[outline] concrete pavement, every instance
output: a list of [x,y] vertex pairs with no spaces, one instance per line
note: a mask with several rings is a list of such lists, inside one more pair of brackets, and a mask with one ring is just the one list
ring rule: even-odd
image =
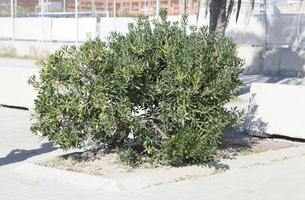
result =
[[38,75],[39,68],[35,65],[35,61],[31,60],[26,60],[6,58],[0,58],[0,105],[19,106],[17,107],[33,108],[34,103],[34,99],[37,94],[35,90],[27,82],[30,76],[34,75]]
[[157,193],[158,199],[176,200],[181,199],[221,200],[219,199],[234,200],[243,200],[247,199],[252,200],[281,200],[296,199],[301,200],[305,199],[305,156],[301,157],[285,160],[268,165],[260,165],[248,168],[228,171],[224,173],[202,178],[192,181],[187,181],[166,185],[156,186],[148,190],[135,199],[154,199]]
[[[33,89],[27,82],[28,78],[32,75],[37,75],[40,68],[35,65],[36,61],[32,60],[27,60],[8,58],[0,58],[0,104],[17,106],[29,108],[33,108],[33,100],[36,96],[36,93]],[[266,83],[285,84],[290,85],[305,85],[305,78],[290,77],[286,76],[277,75],[255,74],[242,74],[240,77],[245,84],[245,88],[241,92],[240,98],[246,101],[248,101],[250,97],[250,88],[251,84],[255,82]],[[241,108],[246,108],[246,104]]]
[[[225,171],[215,171],[216,175],[198,177],[197,179],[186,180],[182,181],[158,185],[158,184],[139,190],[134,190],[132,183],[127,191],[117,192],[110,192],[106,191],[101,188],[88,187],[82,186],[82,183],[72,185],[58,178],[54,179],[50,178],[37,177],[24,173],[16,173],[15,169],[25,163],[38,161],[66,153],[58,149],[53,147],[49,142],[34,135],[30,132],[30,111],[5,108],[0,107],[0,200],[27,200],[56,199],[60,200],[73,199],[79,200],[86,199],[112,199],[116,200],[125,199],[176,199],[205,199],[209,200],[213,199],[238,200],[250,199],[267,200],[285,200],[289,199],[300,200],[305,200],[305,148],[296,149],[286,149],[287,156],[279,151],[280,157],[276,157],[272,155],[268,158],[270,162],[257,162],[263,160],[254,155],[247,163],[251,162],[258,163],[243,167],[239,161],[235,161],[239,167],[234,168],[231,161],[231,170]],[[242,75],[241,78],[246,83],[246,87],[241,94],[241,98],[245,100],[244,104],[247,104],[250,84],[253,82],[271,82],[281,84],[305,84],[304,79],[294,78],[290,77],[263,75]],[[21,60],[11,59],[3,60],[1,57],[0,66],[6,67],[10,66],[18,69],[26,66],[35,70],[32,60],[27,64]],[[20,81],[16,86],[20,90],[25,86],[25,82]],[[259,155],[265,159],[269,152]],[[0,72],[0,76],[4,77],[6,75]]]
[[[56,199],[60,200],[73,199],[112,199],[116,200],[125,199],[176,199],[205,199],[209,200],[214,199],[242,199],[269,199],[284,200],[288,199],[305,200],[305,148],[298,149],[298,153],[294,153],[292,148],[284,150],[292,153],[279,159],[273,156],[274,160],[268,163],[262,163],[258,162],[260,158],[255,158],[256,154],[250,161],[258,163],[247,167],[233,168],[225,172],[220,171],[214,175],[199,177],[196,179],[181,181],[159,185],[154,185],[145,189],[135,190],[130,183],[130,190],[119,192],[111,192],[105,191],[101,188],[87,187],[81,184],[68,184],[63,180],[56,178],[43,178],[15,172],[16,167],[28,162],[32,162],[44,159],[65,153],[58,149],[54,148],[46,141],[30,133],[29,111],[4,108],[0,108],[0,135],[1,139],[0,152],[0,200],[27,200]],[[260,154],[260,156],[267,155],[268,152]]]
[[90,199],[95,200],[106,199],[121,200],[125,199],[142,200],[144,199],[149,200],[161,199],[174,200],[230,200],[285,200],[289,199],[300,200],[304,200],[305,194],[304,156],[302,157],[286,160],[270,165],[262,165],[244,169],[234,170],[195,180],[156,186],[140,191],[130,191],[122,193],[111,193],[100,190],[92,190],[85,187],[76,187],[72,185],[65,185],[59,182],[55,183],[47,180],[40,181],[32,180],[22,177],[10,177],[1,175],[0,189],[0,197],[4,200],[42,200],[40,199],[51,200],[56,199],[61,200],[72,199],[77,200]]
[[[100,199],[96,192],[89,189],[84,189],[80,186],[76,187],[72,185],[63,183],[59,180],[36,179],[25,174],[18,174],[14,172],[16,167],[28,162],[33,162],[49,158],[66,153],[52,146],[49,142],[38,137],[30,132],[30,112],[25,110],[12,109],[0,107],[0,186],[0,200],[34,200],[75,199],[79,200],[86,199]],[[104,194],[105,197],[108,194]]]

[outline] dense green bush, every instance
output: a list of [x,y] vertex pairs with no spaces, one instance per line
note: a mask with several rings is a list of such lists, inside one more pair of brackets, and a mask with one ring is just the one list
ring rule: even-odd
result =
[[[146,17],[139,18],[136,23],[129,25],[129,31],[125,36],[114,32],[106,43],[99,40],[90,40],[79,47],[64,47],[54,53],[45,61],[40,62],[41,70],[39,79],[32,77],[29,81],[39,93],[38,98],[35,102],[35,121],[31,128],[34,133],[40,133],[64,149],[75,148],[81,148],[89,139],[99,144],[103,144],[110,148],[124,149],[121,157],[128,161],[125,155],[133,155],[129,160],[137,160],[135,153],[152,161],[165,164],[178,165],[188,163],[203,163],[208,161],[215,153],[224,128],[231,126],[239,118],[239,112],[226,110],[223,106],[237,93],[241,83],[238,79],[243,62],[237,55],[236,45],[229,39],[213,34],[209,34],[206,27],[197,28],[188,26],[186,17],[179,23],[168,22],[163,12],[160,20],[149,21]],[[135,150],[131,150],[126,144],[132,144]]]

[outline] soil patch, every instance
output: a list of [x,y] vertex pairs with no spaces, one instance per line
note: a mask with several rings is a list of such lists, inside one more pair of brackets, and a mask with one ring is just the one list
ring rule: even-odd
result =
[[[157,166],[153,167],[148,165],[143,165],[136,168],[129,166],[120,161],[117,154],[113,152],[109,152],[104,149],[98,149],[100,150],[77,152],[57,157],[54,159],[39,163],[38,164],[43,166],[83,173],[111,178],[124,178],[133,175],[156,173],[168,170],[174,170],[178,168],[167,166]],[[289,140],[277,139],[270,139],[253,137],[242,133],[228,133],[223,138],[220,148],[216,157],[217,162],[222,159],[235,159],[240,156],[261,153],[270,150],[277,150],[292,147],[296,147],[301,145],[305,145],[305,143],[288,141]],[[189,167],[198,168],[214,166],[209,164],[206,166],[193,166],[181,167],[187,170]]]

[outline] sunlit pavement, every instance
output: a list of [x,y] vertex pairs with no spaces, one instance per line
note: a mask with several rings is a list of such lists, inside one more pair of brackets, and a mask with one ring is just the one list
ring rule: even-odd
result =
[[[6,108],[0,107],[0,200],[28,200],[55,199],[59,200],[74,199],[147,199],[157,199],[205,199],[209,200],[216,199],[234,200],[255,199],[261,200],[265,199],[288,200],[286,199],[305,200],[305,154],[294,157],[281,160],[275,160],[274,163],[266,165],[255,165],[251,167],[241,169],[231,170],[213,175],[192,180],[188,180],[166,184],[153,186],[144,190],[134,191],[131,185],[130,190],[118,193],[112,193],[106,192],[101,188],[97,189],[67,184],[61,180],[41,179],[37,179],[25,174],[17,174],[14,170],[17,166],[27,162],[31,162],[45,159],[65,153],[60,150],[55,148],[46,140],[41,140],[38,136],[34,135],[30,132],[30,111]],[[304,79],[278,76],[260,75],[242,75],[241,78],[246,84],[245,88],[242,92],[243,97],[249,93],[249,87],[252,82],[271,82],[281,84],[293,84],[304,85]],[[9,59],[4,62],[0,58],[0,68],[3,64],[8,65],[14,65],[14,59]],[[23,67],[22,61],[13,67]],[[29,66],[35,62],[28,61]]]

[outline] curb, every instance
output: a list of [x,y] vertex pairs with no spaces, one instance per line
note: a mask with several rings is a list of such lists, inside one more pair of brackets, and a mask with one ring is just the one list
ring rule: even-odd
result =
[[212,168],[195,167],[197,168],[194,173],[186,174],[188,166],[184,170],[180,170],[183,168],[174,168],[173,173],[166,173],[166,174],[158,172],[153,174],[137,175],[132,175],[126,178],[111,179],[100,176],[95,176],[77,172],[63,170],[54,168],[46,167],[31,163],[25,163],[18,166],[13,170],[15,173],[28,175],[35,179],[45,179],[64,182],[68,184],[79,185],[89,188],[93,188],[98,190],[102,190],[110,192],[121,192],[131,190],[139,190],[147,188],[156,185],[162,185],[160,184],[175,182],[188,179],[197,176],[206,176],[212,174],[215,170]]
[[244,168],[248,168],[260,165],[272,164],[284,160],[296,157],[305,156],[305,145],[300,145],[302,146],[288,148],[279,150],[270,150],[266,152],[244,156],[239,156],[232,160],[229,159],[220,161],[219,163],[209,167],[192,166],[177,168],[171,168],[165,171],[147,174],[137,175],[132,175],[126,178],[111,179],[99,176],[90,175],[76,172],[61,170],[59,169],[46,167],[30,163],[26,163],[14,168],[14,172],[21,174],[26,174],[38,179],[47,179],[56,181],[60,180],[62,182],[96,189],[111,192],[120,192],[134,190],[139,190],[158,185],[172,183],[216,174],[225,172],[227,170],[236,170]]
[[45,167],[30,163],[26,163],[19,166],[14,169],[14,172],[31,175],[33,177],[41,179],[50,179],[55,181],[59,180],[66,183],[77,185],[82,184],[80,185],[88,187],[105,188],[105,190],[116,192],[121,190],[120,189],[117,185],[116,186],[114,181],[103,177],[99,177],[80,173],[70,171],[60,170],[58,169]]

